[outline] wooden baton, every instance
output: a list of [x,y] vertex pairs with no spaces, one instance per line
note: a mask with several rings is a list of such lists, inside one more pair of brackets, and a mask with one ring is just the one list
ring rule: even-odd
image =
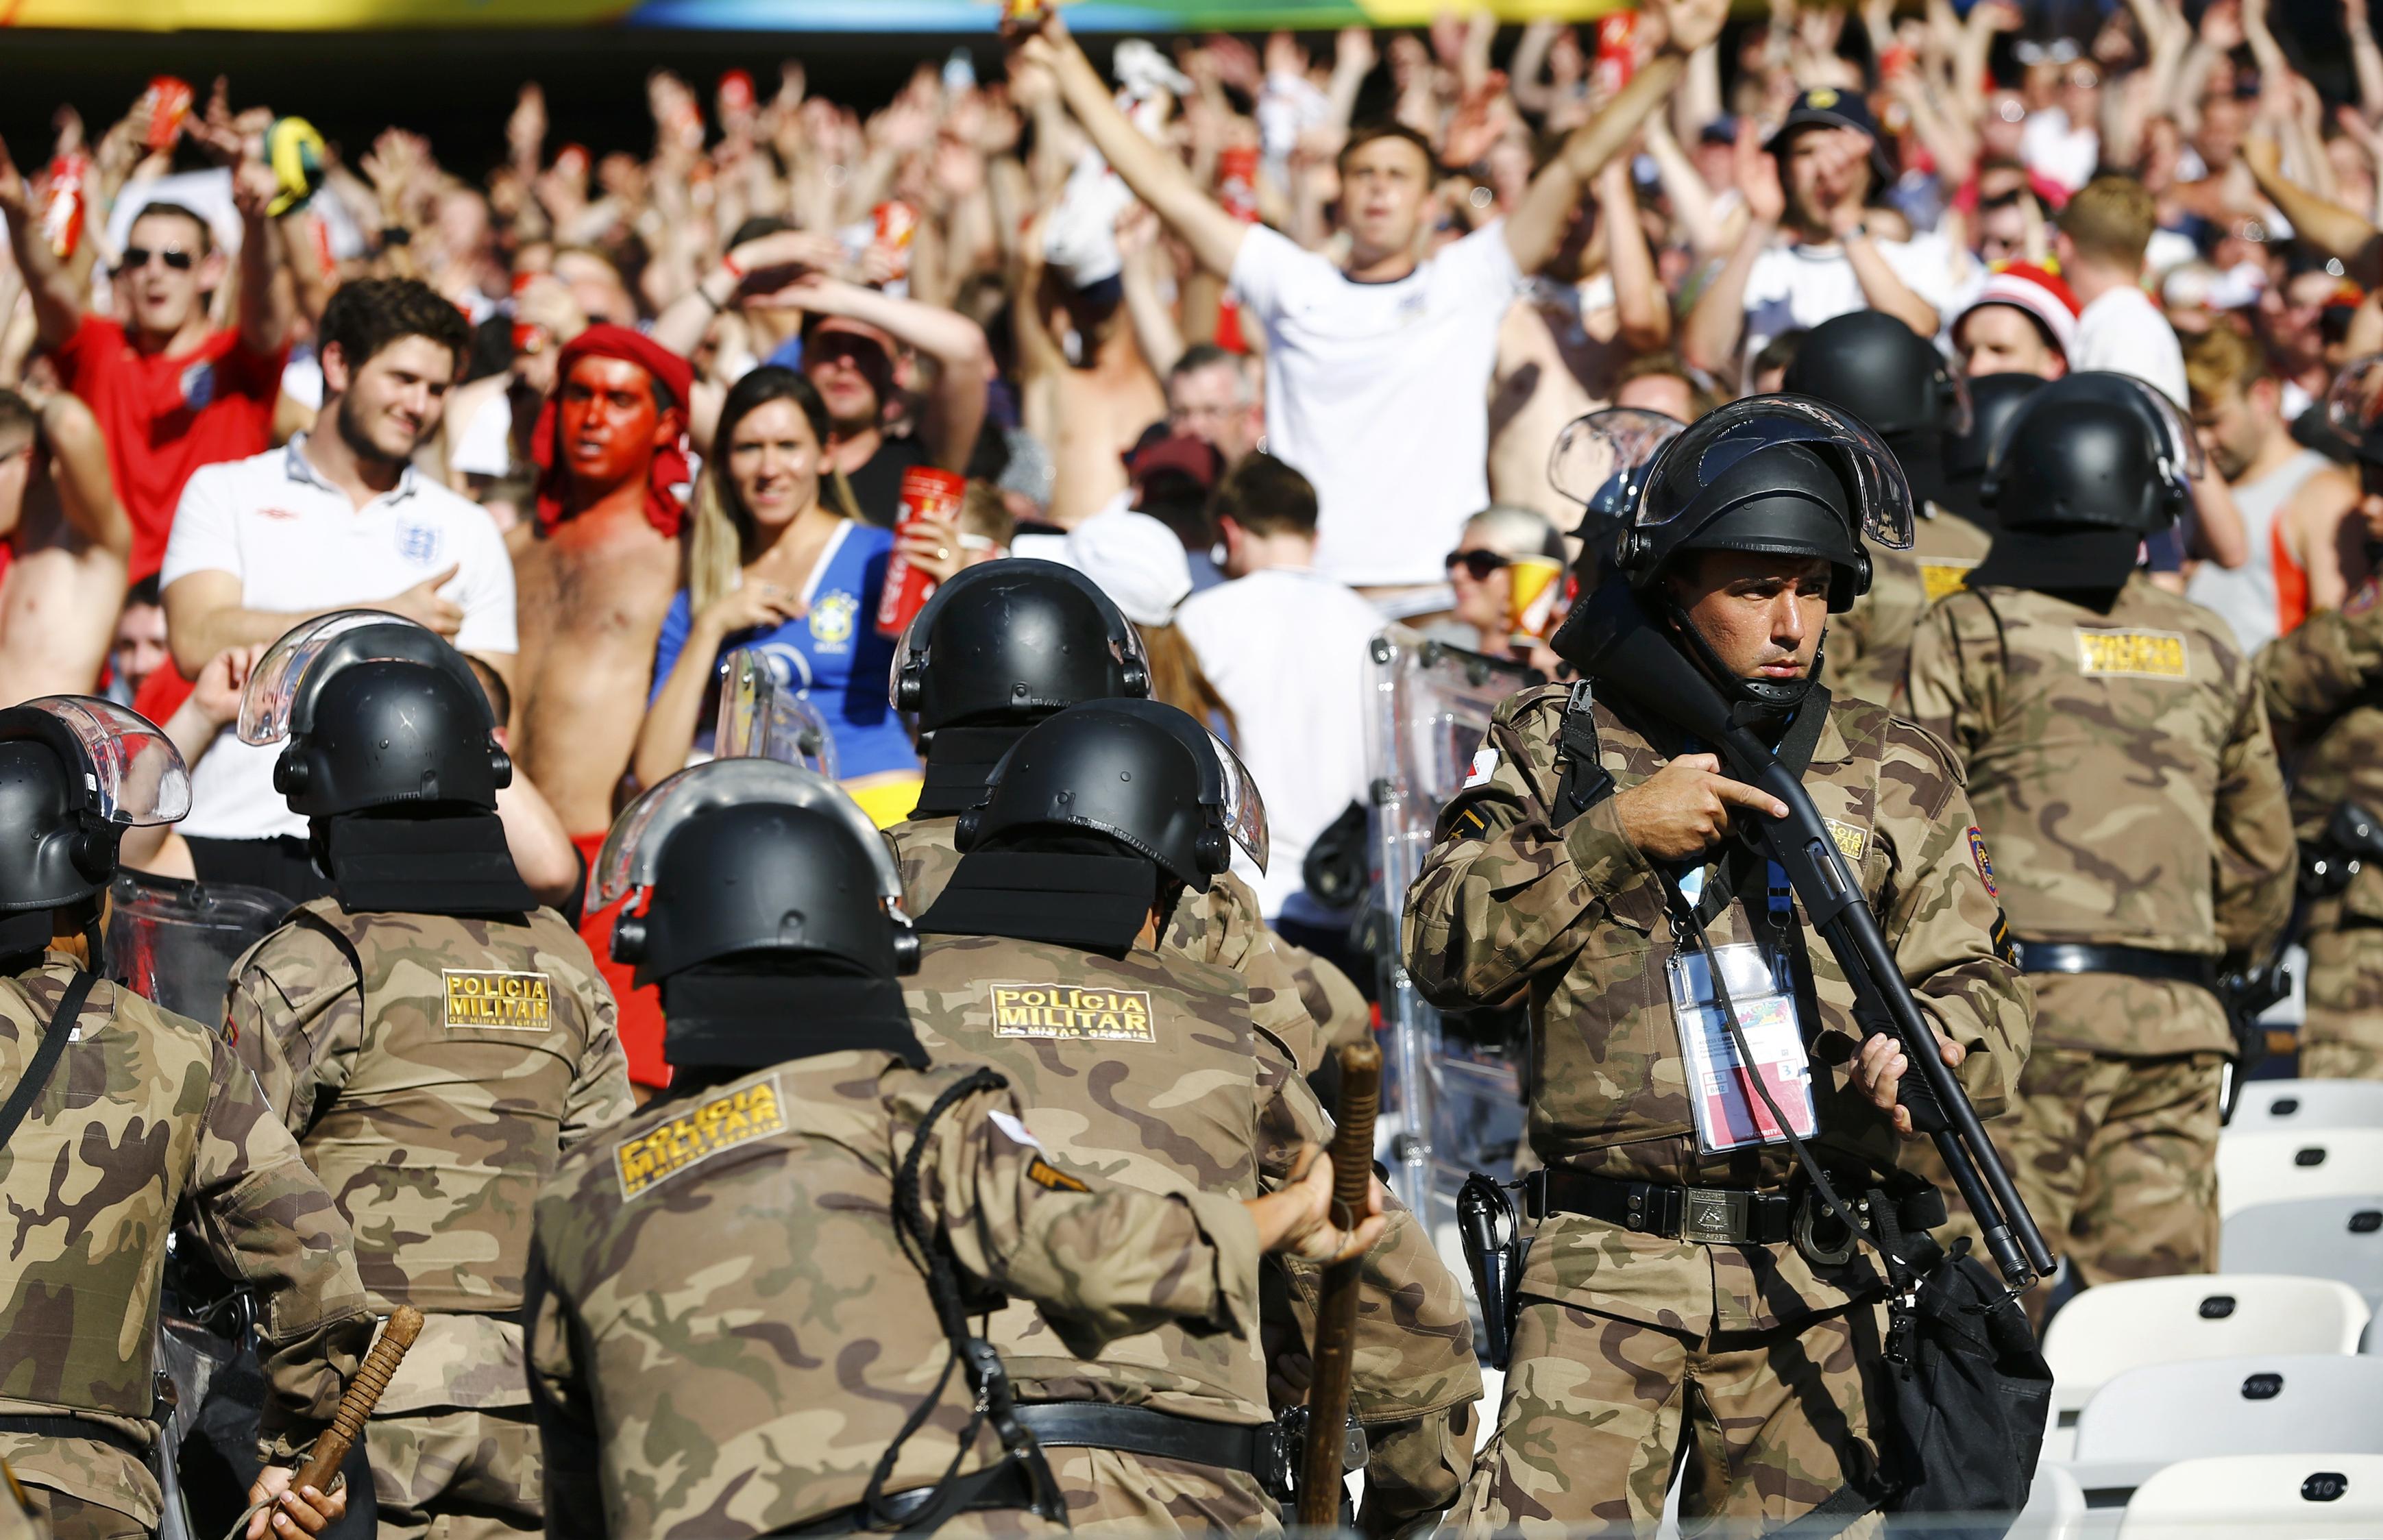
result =
[[424,1317],[414,1307],[401,1305],[393,1312],[378,1339],[371,1348],[336,1410],[330,1427],[316,1440],[308,1460],[293,1478],[290,1490],[297,1491],[310,1485],[326,1493],[393,1374],[423,1328]]
[[[1317,1311],[1303,1455],[1297,1488],[1297,1522],[1302,1528],[1328,1529],[1338,1524],[1353,1365],[1355,1315],[1363,1258],[1330,1263],[1323,1271]],[[1379,1047],[1369,1041],[1339,1049],[1340,1116],[1329,1153],[1333,1164],[1335,1224],[1352,1229],[1363,1214],[1373,1174],[1373,1149],[1382,1058]]]

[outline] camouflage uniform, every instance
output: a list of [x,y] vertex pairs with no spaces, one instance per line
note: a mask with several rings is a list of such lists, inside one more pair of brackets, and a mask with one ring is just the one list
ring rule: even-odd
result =
[[231,1040],[355,1229],[362,1276],[377,1309],[409,1303],[426,1312],[425,1331],[381,1399],[368,1435],[383,1536],[422,1535],[436,1521],[445,1535],[504,1534],[540,1527],[539,1456],[529,1417],[519,1311],[535,1195],[565,1150],[633,1107],[611,996],[577,936],[549,909],[515,920],[345,911],[331,898],[311,902],[235,965],[227,1016]]
[[[1687,1439],[1688,1511],[1779,1522],[1808,1512],[1850,1486],[1862,1497],[1881,1495],[1877,1447],[1869,1426],[1885,1281],[1865,1250],[1828,1267],[1786,1244],[1708,1244],[1670,1238],[1560,1211],[1539,1222],[1521,1282],[1522,1303],[1503,1405],[1465,1497],[1466,1533],[1554,1533],[1596,1522],[1650,1530],[1664,1503],[1676,1449]],[[1784,1144],[1702,1155],[1665,969],[1675,949],[1659,872],[1625,836],[1611,797],[1557,827],[1557,747],[1568,691],[1548,685],[1502,702],[1486,738],[1495,764],[1442,812],[1439,838],[1409,895],[1401,936],[1406,967],[1425,995],[1447,1009],[1504,999],[1527,986],[1533,1025],[1527,1141],[1542,1164],[1604,1178],[1782,1190],[1796,1169]],[[1924,1013],[1969,1053],[1958,1075],[1982,1114],[2000,1109],[2027,1051],[2030,992],[1990,941],[1996,906],[1970,851],[1969,805],[1940,745],[1872,705],[1837,700],[1822,724],[1804,782],[1852,865]],[[1846,1070],[1860,1041],[1852,992],[1823,942],[1800,926],[1819,1021],[1804,1025],[1819,1136],[1810,1146],[1838,1171],[1893,1168],[1900,1141]],[[1602,767],[1624,791],[1658,771],[1667,756],[1601,699],[1592,706]],[[1760,939],[1757,922],[1734,900],[1707,927],[1715,948]]]
[[[154,1444],[154,1324],[169,1228],[183,1219],[221,1272],[258,1292],[261,1365],[268,1386],[258,1435],[265,1462],[292,1465],[329,1418],[375,1328],[356,1271],[349,1227],[239,1061],[212,1033],[105,980],[95,986],[51,1079],[0,1158],[0,1189],[8,1221],[0,1270],[0,1416],[80,1417],[138,1447]],[[61,1538],[152,1534],[160,1522],[162,1494],[142,1460],[114,1442],[0,1432],[0,1458],[36,1496],[43,1519]],[[0,982],[0,1083],[19,1084],[72,975],[68,961],[52,953],[39,970]]]
[[[2098,943],[2238,962],[2271,944],[2288,915],[2294,851],[2282,780],[2249,666],[2218,616],[2134,575],[2105,614],[2045,593],[1997,586],[1961,594],[1938,604],[1913,638],[1908,688],[1912,718],[1940,735],[1964,765],[1977,821],[1996,859],[2001,899],[2022,953],[2034,942]],[[2034,1048],[2020,1081],[2018,1110],[1995,1131],[2021,1196],[2048,1239],[2087,1283],[2213,1269],[2218,1231],[2215,1164],[2221,1063],[2233,1042],[2219,998],[2199,984],[2112,973],[2037,974]]]
[[1840,693],[1881,706],[1894,707],[1893,694],[1902,682],[1912,634],[1932,604],[1965,586],[1967,574],[1989,552],[1993,537],[1973,523],[1932,502],[1921,507],[1910,551],[1894,551],[1871,543],[1865,547],[1873,564],[1873,583],[1845,615],[1833,618],[1829,628],[1827,677]]
[[[1006,1076],[1028,1107],[1027,1121],[1062,1169],[1166,1194],[1192,1190],[1250,1197],[1281,1178],[1300,1140],[1328,1140],[1329,1125],[1284,1044],[1252,1022],[1238,975],[1176,952],[1137,947],[1121,959],[1064,946],[996,938],[928,936],[920,972],[903,981],[920,1038],[936,1056],[986,1062]],[[1401,1516],[1444,1506],[1455,1497],[1471,1448],[1470,1405],[1481,1393],[1464,1299],[1417,1222],[1400,1212],[1367,1262],[1357,1334],[1355,1411],[1381,1439],[1369,1466],[1368,1508]],[[1096,1362],[1084,1361],[1023,1306],[996,1315],[987,1335],[1009,1364],[1022,1401],[1121,1401],[1219,1423],[1257,1424],[1271,1419],[1266,1364],[1256,1341],[1196,1337],[1172,1325],[1111,1346]],[[1076,1522],[1140,1530],[1274,1527],[1276,1507],[1249,1475],[1105,1450],[1062,1448],[1051,1456]],[[1288,1290],[1298,1307],[1313,1306],[1315,1270],[1295,1263]],[[1050,1004],[1054,997],[1108,1004],[1106,1012]]]
[[[944,1377],[949,1356],[922,1274],[904,1251],[889,1219],[893,1177],[931,1103],[975,1066],[911,1071],[885,1051],[845,1051],[800,1060],[660,1101],[569,1156],[539,1199],[530,1351],[548,1433],[552,1534],[722,1540],[813,1521],[859,1503],[874,1467],[922,1396],[938,1395],[937,1410],[904,1447],[884,1486],[889,1494],[932,1485],[953,1462],[971,1398],[963,1377]],[[1043,1304],[1082,1351],[1177,1315],[1206,1324],[1226,1354],[1249,1349],[1255,1312],[1256,1234],[1238,1201],[1178,1184],[1167,1201],[1113,1187],[1092,1192],[1015,1136],[1021,1109],[1010,1092],[978,1090],[955,1103],[933,1125],[919,1191],[965,1277]],[[959,1514],[942,1534],[1014,1534],[1052,1529],[1017,1509]],[[976,1473],[1002,1454],[992,1430],[981,1431],[958,1473]]]
[[[1253,889],[1229,872],[1217,878],[1205,895],[1186,894],[1162,943],[1167,950],[1195,960],[1229,968],[1241,976],[1253,1021],[1291,1049],[1303,1075],[1316,1071],[1331,1045],[1359,1039],[1355,1029],[1371,1027],[1361,995],[1355,1004],[1322,980],[1324,971],[1346,984],[1337,968],[1284,942],[1266,927]],[[901,869],[907,910],[920,915],[939,897],[961,857],[955,844],[956,818],[941,817],[907,820],[885,832]]]
[[[2372,813],[2383,814],[2383,610],[2371,581],[2340,611],[2319,614],[2262,648],[2253,665],[2279,750],[2291,772],[2291,808],[2301,840],[2315,845],[2338,804],[2353,800]],[[2310,901],[2302,938],[2308,950],[2305,1017],[2300,1034],[2300,1073],[2314,1078],[2383,1078],[2383,867],[2368,861],[2342,893]]]

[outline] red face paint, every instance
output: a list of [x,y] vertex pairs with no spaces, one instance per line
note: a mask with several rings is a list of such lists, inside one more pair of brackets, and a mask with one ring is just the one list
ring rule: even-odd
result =
[[644,367],[624,359],[594,356],[578,359],[561,387],[559,405],[562,460],[572,479],[586,491],[607,489],[633,482],[643,484],[655,451],[661,417],[651,378]]

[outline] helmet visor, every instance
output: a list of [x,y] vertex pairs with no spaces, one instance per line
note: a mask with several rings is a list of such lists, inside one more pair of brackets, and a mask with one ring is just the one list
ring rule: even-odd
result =
[[1665,413],[1644,409],[1623,407],[1594,412],[1571,422],[1561,432],[1550,455],[1548,474],[1550,486],[1560,494],[1587,506],[1611,479],[1651,463],[1663,447],[1683,430],[1685,425]]
[[1254,781],[1233,750],[1212,732],[1206,734],[1222,776],[1224,821],[1228,832],[1263,875],[1268,866],[1270,845],[1266,812]]
[[2383,352],[2356,359],[2345,365],[2329,387],[2327,401],[2327,419],[2335,431],[2354,446],[2360,444],[2383,425]]
[[143,826],[175,822],[188,814],[191,804],[190,776],[180,755],[160,729],[130,709],[96,696],[57,696],[25,701],[19,708],[41,711],[57,720],[76,739],[86,761],[86,787],[101,818],[112,822]]
[[268,648],[251,671],[242,692],[237,731],[241,743],[267,745],[289,736],[291,710],[307,669],[340,634],[369,626],[407,626],[427,633],[427,628],[405,617],[374,610],[352,610],[319,617],[287,632]]
[[768,758],[806,769],[833,781],[839,771],[833,733],[821,713],[800,693],[780,678],[767,655],[755,648],[739,648],[727,655],[720,664],[720,695],[713,752],[720,758]]
[[842,819],[870,855],[879,894],[898,912],[902,893],[899,870],[883,838],[856,802],[833,782],[809,770],[767,758],[719,758],[681,770],[651,788],[624,811],[605,841],[590,874],[589,911],[609,906],[652,884],[661,852],[672,832],[692,816],[717,808],[768,803],[821,811]]
[[1848,413],[1811,398],[1779,394],[1743,399],[1714,411],[1666,444],[1648,473],[1648,487],[1624,517],[1628,527],[1654,530],[1693,508],[1699,493],[1748,456],[1783,444],[1801,444],[1830,451],[1849,474],[1849,501],[1862,536],[1879,546],[1898,550],[1910,548],[1914,531],[1912,497],[1898,461],[1873,431]]

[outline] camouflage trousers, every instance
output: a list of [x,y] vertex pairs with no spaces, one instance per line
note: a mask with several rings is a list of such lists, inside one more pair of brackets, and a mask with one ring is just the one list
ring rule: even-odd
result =
[[2215,1053],[2128,1058],[2077,1049],[2038,1046],[2024,1067],[2014,1111],[1996,1120],[1991,1130],[2023,1201],[2056,1254],[2065,1257],[2081,1285],[2211,1271],[2216,1263],[2219,1228],[2216,1164],[2222,1056]]
[[33,1533],[57,1540],[149,1540],[154,1533],[131,1515],[49,1488],[30,1485],[24,1487],[34,1526]]
[[1045,1451],[1051,1470],[1066,1500],[1073,1532],[1133,1536],[1164,1534],[1279,1534],[1282,1528],[1280,1509],[1248,1473],[1108,1449],[1057,1448]]
[[2300,1032],[2300,1074],[2305,1078],[2383,1079],[2383,925],[2354,922],[2345,926],[2312,928],[2303,940],[2309,953],[2305,1018]]
[[470,1410],[451,1408],[374,1418],[366,1428],[379,1515],[378,1540],[489,1540],[543,1533],[542,1447],[527,1407]]
[[[1460,1509],[1464,1540],[1509,1534],[1555,1537],[1579,1532],[1653,1534],[1676,1468],[1684,1472],[1682,1516],[1717,1519],[1716,1532],[1731,1535],[1801,1518],[1850,1486],[1877,1490],[1878,1454],[1870,1431],[1870,1406],[1878,1395],[1884,1306],[1874,1302],[1766,1331],[1698,1334],[1655,1326],[1528,1297],[1518,1314],[1513,1355],[1494,1434],[1479,1455]],[[1849,1521],[1846,1535],[1879,1534],[1878,1517]]]

